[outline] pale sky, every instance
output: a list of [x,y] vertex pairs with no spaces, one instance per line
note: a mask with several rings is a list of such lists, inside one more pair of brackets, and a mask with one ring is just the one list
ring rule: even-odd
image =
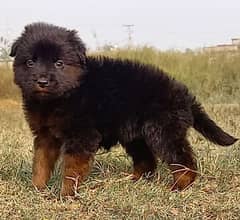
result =
[[[26,24],[38,21],[42,21],[78,30],[80,36],[89,47],[94,48],[98,44],[102,45],[106,43],[118,44],[122,45],[127,43],[127,33],[122,24],[134,24],[133,33],[133,42],[137,45],[142,45],[146,44],[161,49],[174,49],[196,48],[219,44],[230,43],[231,38],[240,37],[240,0],[129,0],[45,0],[1,0],[0,5],[0,36],[6,36],[12,40],[20,34]],[[94,33],[96,33],[97,41],[94,37]]]

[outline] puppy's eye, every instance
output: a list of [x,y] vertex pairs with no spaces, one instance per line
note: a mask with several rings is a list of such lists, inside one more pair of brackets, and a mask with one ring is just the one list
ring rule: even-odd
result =
[[32,60],[27,60],[26,63],[27,67],[32,68],[34,65],[34,61]]
[[58,68],[63,68],[64,66],[64,62],[61,60],[57,60],[55,63],[55,67]]

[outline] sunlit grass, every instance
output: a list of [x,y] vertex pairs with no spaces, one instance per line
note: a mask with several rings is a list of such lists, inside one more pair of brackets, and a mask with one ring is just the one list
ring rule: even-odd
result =
[[[189,138],[198,157],[199,176],[194,185],[186,191],[181,193],[170,192],[169,187],[172,180],[172,176],[166,166],[160,162],[155,176],[151,181],[141,180],[135,183],[126,177],[126,173],[132,173],[132,161],[119,146],[107,153],[100,150],[97,154],[95,164],[89,177],[80,185],[77,198],[63,201],[59,198],[60,180],[60,171],[58,165],[49,184],[49,189],[42,193],[37,193],[31,184],[32,137],[23,116],[20,103],[14,101],[0,100],[0,182],[0,219],[118,219],[239,219],[240,211],[239,201],[240,197],[240,162],[239,143],[230,148],[218,147],[208,142],[201,136],[191,130]],[[215,120],[229,132],[236,136],[240,137],[240,107],[237,103],[232,105],[205,105],[206,109]]]
[[[60,179],[60,160],[49,185],[49,189],[42,193],[36,192],[31,184],[32,136],[22,113],[19,89],[13,84],[13,75],[11,67],[0,66],[0,219],[117,219],[229,219],[239,219],[240,213],[240,159],[239,142],[228,148],[218,147],[207,141],[193,130],[189,131],[189,138],[197,155],[199,175],[193,186],[185,192],[177,193],[170,192],[169,186],[173,178],[166,166],[160,162],[155,176],[151,181],[141,180],[135,183],[126,177],[126,173],[132,173],[132,161],[119,146],[107,153],[100,150],[97,154],[95,163],[91,173],[79,188],[77,198],[65,200],[59,199]],[[240,91],[240,65],[239,61],[240,55],[218,54],[205,54],[181,53],[176,51],[160,52],[151,48],[137,48],[130,50],[121,49],[114,51],[100,53],[108,56],[136,60],[149,64],[156,65],[187,85],[190,89],[203,103],[212,118],[227,131],[233,135],[240,137],[240,107],[239,103]]]

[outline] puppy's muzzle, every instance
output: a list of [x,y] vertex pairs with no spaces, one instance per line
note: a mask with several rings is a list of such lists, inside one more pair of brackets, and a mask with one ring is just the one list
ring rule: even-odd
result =
[[37,81],[37,85],[41,88],[45,88],[49,86],[49,80],[45,78],[39,78]]

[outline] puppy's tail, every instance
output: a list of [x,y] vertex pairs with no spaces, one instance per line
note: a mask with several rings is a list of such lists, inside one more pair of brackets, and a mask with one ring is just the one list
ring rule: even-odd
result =
[[194,119],[194,122],[193,127],[205,137],[212,142],[219,145],[224,146],[228,146],[234,144],[238,139],[230,135],[225,132],[218,126],[216,124],[213,120],[211,120],[200,104],[195,101],[193,105],[192,106],[192,111]]

